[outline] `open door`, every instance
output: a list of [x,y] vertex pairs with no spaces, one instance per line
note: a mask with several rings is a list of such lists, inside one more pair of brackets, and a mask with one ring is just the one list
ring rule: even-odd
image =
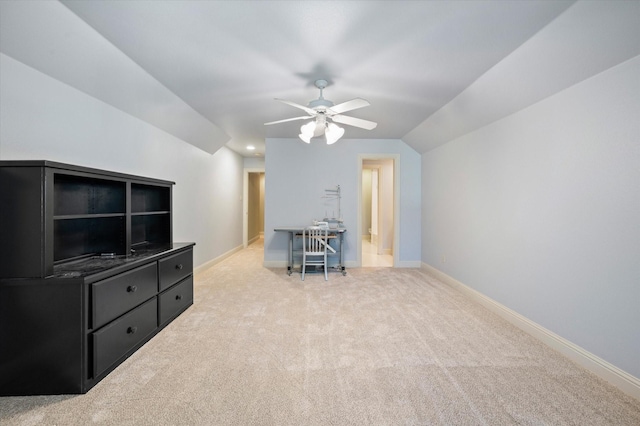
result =
[[359,243],[358,258],[362,267],[387,267],[394,266],[394,255],[395,234],[394,217],[396,198],[394,181],[395,169],[395,163],[394,158],[382,157],[378,158],[365,158],[361,159],[360,204],[360,220],[359,229],[362,237]]

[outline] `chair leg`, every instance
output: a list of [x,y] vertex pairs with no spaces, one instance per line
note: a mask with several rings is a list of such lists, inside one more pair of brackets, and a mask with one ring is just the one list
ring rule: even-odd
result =
[[302,266],[302,273],[301,280],[304,281],[306,266],[306,255],[303,255]]

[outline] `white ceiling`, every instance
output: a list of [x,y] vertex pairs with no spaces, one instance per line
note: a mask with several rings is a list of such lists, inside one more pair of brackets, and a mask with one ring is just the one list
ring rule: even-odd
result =
[[[167,89],[207,120],[208,130],[232,149],[245,156],[255,155],[244,148],[250,144],[256,146],[258,154],[264,154],[264,139],[271,137],[297,137],[301,121],[264,127],[265,122],[303,115],[299,110],[273,100],[280,97],[304,105],[319,95],[313,81],[322,77],[331,83],[323,95],[337,104],[360,96],[373,105],[346,114],[380,123],[375,130],[369,131],[347,126],[344,138],[402,139],[421,153],[432,148],[442,140],[442,115],[465,99],[460,97],[472,84],[503,77],[500,66],[530,69],[529,63],[540,61],[540,51],[557,44],[558,40],[539,36],[546,33],[572,40],[576,32],[561,33],[568,24],[557,25],[554,33],[552,22],[571,18],[583,26],[579,12],[587,6],[572,7],[573,1],[158,1],[109,1],[63,0],[63,4]],[[589,69],[583,75],[565,70],[561,76],[568,75],[558,86],[565,86],[639,53],[637,15],[621,26],[632,39],[620,52],[590,68],[588,63],[569,63],[568,68]],[[482,117],[478,122],[496,119],[522,106],[499,103],[479,105]],[[3,52],[27,63],[25,51],[33,48],[17,35],[3,44]],[[609,26],[618,27],[630,10],[621,10],[602,31],[605,36],[611,32]],[[540,95],[534,84],[525,103],[534,102]],[[532,51],[530,60],[514,57],[513,51]],[[553,61],[561,59],[562,52],[554,52]],[[545,88],[559,89],[545,80]],[[611,51],[608,45],[602,45],[603,54]],[[30,59],[41,62],[41,52]],[[15,34],[21,34],[16,23]],[[545,74],[546,79],[558,77]],[[564,13],[569,7],[573,14]]]

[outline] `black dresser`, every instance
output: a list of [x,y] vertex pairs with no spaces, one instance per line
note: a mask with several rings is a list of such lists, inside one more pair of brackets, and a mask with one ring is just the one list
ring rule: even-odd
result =
[[19,395],[85,393],[193,303],[193,243],[174,243],[172,236],[172,182],[47,161],[0,161],[0,396]]

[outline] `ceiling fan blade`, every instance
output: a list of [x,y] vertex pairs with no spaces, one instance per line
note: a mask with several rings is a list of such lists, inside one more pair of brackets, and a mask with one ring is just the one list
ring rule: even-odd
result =
[[314,118],[311,116],[304,116],[300,117],[297,117],[286,119],[275,121],[264,123],[264,125],[269,125],[287,122],[299,120],[309,119]]
[[275,98],[275,100],[282,102],[289,105],[303,110],[314,117],[317,113],[318,112],[306,106],[301,105],[293,102],[281,99]]
[[360,98],[357,98],[335,105],[329,108],[334,114],[340,114],[349,111],[357,109],[368,106],[370,106],[370,103],[364,99]]
[[371,130],[377,127],[377,123],[370,121],[353,117],[346,116],[342,115],[335,115],[330,118],[336,122],[361,128]]

